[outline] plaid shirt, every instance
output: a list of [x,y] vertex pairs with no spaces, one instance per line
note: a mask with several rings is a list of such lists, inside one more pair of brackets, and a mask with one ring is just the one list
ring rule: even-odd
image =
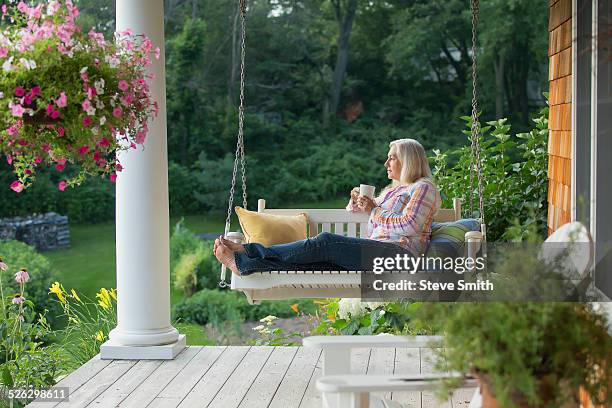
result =
[[[409,185],[400,185],[389,189],[374,200],[377,206],[371,210],[368,226],[368,238],[380,241],[396,243],[418,255],[422,254],[427,248],[430,238],[433,217],[440,207],[441,199],[437,187],[430,181],[423,179]],[[346,210],[354,212],[360,210],[356,205],[349,201]]]

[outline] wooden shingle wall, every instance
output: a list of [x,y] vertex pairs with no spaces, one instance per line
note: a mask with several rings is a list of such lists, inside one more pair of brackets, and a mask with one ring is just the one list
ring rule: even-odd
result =
[[571,118],[572,106],[572,4],[571,0],[550,0],[549,31],[549,102],[550,106],[549,119],[549,136],[548,151],[549,155],[548,174],[549,181],[548,206],[548,230],[550,234],[560,226],[570,221],[571,217],[571,176],[572,138],[571,134],[572,124]]

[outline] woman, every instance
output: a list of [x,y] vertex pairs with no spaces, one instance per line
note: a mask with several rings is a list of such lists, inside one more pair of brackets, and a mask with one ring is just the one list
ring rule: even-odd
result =
[[373,257],[394,257],[398,254],[407,253],[412,256],[418,256],[426,250],[429,242],[433,218],[440,206],[440,194],[433,182],[431,172],[424,149],[420,143],[412,139],[400,139],[390,143],[389,153],[384,165],[392,182],[379,196],[374,199],[359,195],[359,187],[354,187],[346,210],[354,212],[359,211],[369,214],[368,232],[369,239],[348,237],[330,233],[321,233],[315,237],[286,244],[275,245],[268,247],[255,243],[240,245],[227,240],[221,237],[215,241],[214,253],[218,260],[237,275],[247,275],[254,272],[277,270],[371,270]]

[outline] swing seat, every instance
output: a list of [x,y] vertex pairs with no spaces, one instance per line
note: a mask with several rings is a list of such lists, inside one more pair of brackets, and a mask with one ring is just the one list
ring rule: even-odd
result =
[[[250,304],[258,304],[262,300],[272,300],[296,298],[329,298],[333,297],[352,298],[361,298],[361,280],[360,271],[280,271],[258,272],[245,276],[231,275],[231,289],[244,292]],[[296,215],[300,213],[307,213],[309,222],[308,227],[308,236],[313,237],[322,232],[329,232],[347,236],[367,238],[368,215],[364,213],[357,213],[349,212],[344,209],[267,209],[265,199],[258,199],[258,212],[279,215]],[[455,197],[452,209],[440,209],[434,218],[435,222],[447,222],[461,220],[461,201]],[[482,234],[472,231],[466,233],[466,237],[482,240]]]

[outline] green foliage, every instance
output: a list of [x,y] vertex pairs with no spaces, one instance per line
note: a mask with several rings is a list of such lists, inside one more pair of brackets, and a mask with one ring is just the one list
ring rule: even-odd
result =
[[[535,126],[530,132],[511,135],[506,119],[490,121],[480,129],[481,139],[480,163],[483,175],[483,190],[485,218],[488,228],[487,233],[489,240],[510,238],[504,235],[515,219],[525,228],[533,225],[540,234],[544,235],[546,231],[547,197],[548,180],[547,175],[548,109],[544,108],[534,120]],[[433,168],[434,177],[443,195],[443,206],[449,207],[453,197],[463,198],[463,208],[469,210],[470,178],[469,170],[472,158],[470,147],[466,146],[455,150],[444,153],[434,149]],[[474,207],[478,212],[477,178],[474,174]],[[471,119],[464,116],[467,128],[471,129]],[[471,130],[467,130],[463,132],[471,138]]]
[[297,338],[301,337],[301,333],[297,332],[291,333],[285,333],[285,330],[281,327],[276,327],[275,321],[278,318],[272,314],[261,319],[260,322],[265,324],[254,327],[253,330],[257,332],[259,337],[251,343],[256,346],[299,346],[302,344],[291,339],[293,337]]
[[66,360],[63,369],[70,371],[84,364],[99,353],[101,344],[108,339],[109,332],[117,325],[116,309],[117,305],[116,290],[103,288],[96,294],[96,299],[92,300],[82,294],[80,295],[73,289],[67,292],[59,282],[54,282],[49,291],[60,306],[67,323],[66,327],[56,333],[59,340],[59,344]]
[[221,265],[214,256],[213,251],[213,245],[212,241],[204,241],[199,238],[189,230],[183,226],[181,221],[176,226],[173,234],[170,240],[170,259],[171,271],[175,288],[182,291],[186,296],[190,296],[198,290],[206,288],[212,289],[216,288],[218,284]]
[[[530,406],[547,407],[559,407],[572,398],[579,386],[585,387],[596,404],[612,401],[609,386],[612,375],[612,337],[607,331],[604,317],[592,311],[588,304],[571,303],[489,302],[490,303],[426,304],[428,318],[437,320],[444,334],[446,351],[439,362],[446,370],[475,373],[485,377],[492,387],[501,407],[517,407],[517,397],[526,399]],[[443,393],[456,386],[455,382],[449,382]]]
[[363,302],[359,299],[343,298],[345,299],[329,299],[325,301],[319,302],[322,317],[317,327],[313,330],[313,334],[367,335],[387,333],[388,334],[431,334],[431,327],[421,324],[421,320],[415,319],[421,303],[395,302]]
[[174,269],[174,285],[175,289],[182,291],[185,296],[189,297],[196,291],[198,283],[196,269],[201,261],[202,260],[203,252],[200,248],[196,252],[188,253],[182,256]]
[[[300,2],[252,2],[248,10],[245,138],[250,199],[264,197],[273,205],[345,197],[348,188],[364,181],[381,187],[387,182],[380,167],[388,141],[401,137],[416,137],[427,149],[436,148],[443,152],[462,144],[462,123],[455,118],[469,111],[471,94],[469,58],[470,31],[469,1],[462,1],[360,2],[350,38],[348,64],[339,115],[323,127],[322,118],[334,68],[338,27],[330,1],[310,1]],[[168,0],[165,9],[170,210],[172,215],[194,214],[226,206],[237,128],[238,54],[238,31],[234,31],[236,4],[222,0],[198,0],[187,2]],[[484,121],[505,116],[513,129],[523,131],[529,124],[526,113],[545,104],[539,94],[547,85],[547,3],[522,0],[482,0],[479,30],[479,56],[480,104]],[[18,196],[10,191],[0,213],[1,217],[54,210],[69,216],[72,222],[103,222],[114,218],[114,187],[105,183],[87,183],[82,191],[58,192],[59,173],[38,171],[38,185]],[[79,0],[79,21],[85,28],[95,27],[111,33],[115,9],[109,0]],[[364,112],[351,124],[342,119],[344,106],[361,102]],[[10,185],[9,167],[0,160],[0,185]],[[501,61],[505,67],[501,83],[494,80]],[[496,101],[501,94],[502,102],[498,113]]]
[[[48,293],[49,288],[56,277],[48,260],[42,255],[36,252],[35,248],[18,241],[0,241],[0,252],[6,263],[13,266],[18,270],[22,268],[26,268],[31,278],[26,288],[24,296],[31,301],[35,315],[44,314],[46,310],[50,311],[49,315],[49,319],[51,323],[55,322],[54,316],[58,310],[54,302],[49,298]],[[8,293],[17,293],[19,290],[19,284],[13,279],[8,279],[4,278],[4,290]]]
[[[43,347],[51,332],[51,328],[44,315],[38,312],[35,303],[28,297],[30,283],[36,282],[37,276],[20,271],[21,275],[16,289],[6,283],[16,283],[15,270],[10,268],[12,262],[8,259],[0,259],[0,392],[4,392],[8,388],[19,388],[32,387],[47,388],[55,383],[55,377],[60,368],[60,356],[57,349],[53,347]],[[18,407],[22,401],[17,401]]]
[[211,324],[217,327],[221,327],[228,323],[235,326],[244,321],[256,321],[271,314],[278,317],[291,317],[297,315],[292,306],[305,313],[313,313],[315,308],[311,300],[304,299],[300,300],[264,301],[259,305],[250,305],[243,294],[233,291],[224,291],[213,289],[204,289],[175,305],[173,309],[173,315],[176,320],[204,325]]

